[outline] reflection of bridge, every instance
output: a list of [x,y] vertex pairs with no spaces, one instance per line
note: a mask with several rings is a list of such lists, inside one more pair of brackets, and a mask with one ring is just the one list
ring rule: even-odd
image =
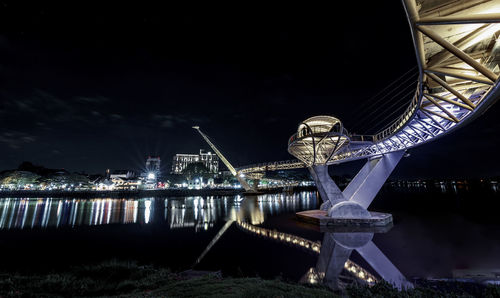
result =
[[295,235],[267,229],[238,221],[237,224],[240,228],[255,235],[294,246],[319,255],[316,267],[309,270],[303,277],[303,281],[311,283],[323,282],[334,289],[339,289],[339,280],[343,270],[358,279],[371,285],[378,281],[378,278],[364,268],[349,259],[353,250],[356,250],[360,255],[372,268],[382,278],[400,289],[407,288],[412,286],[394,265],[371,240],[375,231],[355,232],[325,232],[324,237],[322,242],[314,242]]
[[[237,221],[229,220],[227,222],[216,235],[198,258],[195,264],[199,264],[206,255],[233,223],[236,223],[237,227],[249,233],[286,244],[319,255],[321,251],[321,242],[316,242],[292,234],[276,231],[278,230],[271,230],[256,226],[246,222],[238,220]],[[371,284],[377,281],[377,278],[365,269],[348,259],[344,262],[343,266],[348,272],[357,278]],[[324,278],[324,274],[318,274],[317,271],[313,269],[306,273],[308,283],[317,283],[319,278]]]
[[238,227],[246,231],[255,235],[276,241],[314,253],[319,255],[317,266],[309,270],[305,275],[303,280],[310,283],[323,282],[336,289],[338,288],[338,281],[343,269],[356,278],[365,282],[370,285],[376,282],[379,279],[367,270],[349,259],[351,252],[355,249],[381,277],[399,288],[408,287],[412,286],[392,263],[375,245],[372,241],[373,232],[355,233],[343,233],[325,232],[324,238],[322,243],[313,241],[291,234],[267,229],[252,225],[246,222],[236,221]]
[[362,232],[348,232],[342,231],[332,232],[326,231],[322,242],[309,240],[293,234],[264,228],[259,226],[264,221],[263,214],[265,205],[269,208],[268,212],[272,212],[272,205],[277,203],[276,199],[284,196],[267,195],[248,200],[242,200],[240,208],[235,206],[232,212],[227,213],[227,222],[216,234],[197,259],[195,265],[200,263],[209,252],[229,229],[233,225],[253,235],[288,245],[318,256],[317,266],[304,274],[303,280],[310,283],[323,282],[334,288],[338,288],[341,275],[346,274],[371,285],[379,279],[373,274],[349,259],[352,250],[356,250],[361,256],[380,277],[394,284],[399,288],[411,286],[399,271],[371,240],[374,232],[386,232],[390,228],[362,228]]
[[[320,116],[309,118],[300,124],[297,133],[290,137],[287,150],[299,160],[294,160],[260,164],[234,169],[234,174],[241,180],[243,174],[250,176],[268,171],[307,167],[312,174],[319,192],[325,203],[322,207],[331,218],[372,218],[371,214],[366,210],[384,183],[404,155],[406,150],[435,140],[467,124],[485,112],[500,96],[498,80],[500,71],[500,0],[475,0],[467,1],[445,0],[402,0],[407,15],[414,44],[419,72],[415,93],[405,111],[384,129],[372,135],[352,135],[345,130],[338,119],[327,116]],[[328,166],[347,162],[367,158],[367,162],[344,191],[340,191],[328,174]],[[246,184],[245,189],[252,188]]]

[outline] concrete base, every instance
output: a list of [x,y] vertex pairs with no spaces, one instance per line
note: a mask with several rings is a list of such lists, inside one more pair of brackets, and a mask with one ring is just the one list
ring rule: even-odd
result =
[[306,210],[308,211],[297,212],[296,215],[299,220],[318,225],[323,226],[347,226],[380,227],[386,226],[392,224],[393,219],[391,214],[386,213],[374,212],[369,212],[371,216],[368,218],[337,218],[329,217],[327,211],[319,210]]

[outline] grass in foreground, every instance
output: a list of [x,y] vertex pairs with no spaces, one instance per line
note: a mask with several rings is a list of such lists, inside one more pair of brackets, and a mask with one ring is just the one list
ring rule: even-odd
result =
[[67,272],[38,275],[12,274],[4,273],[0,275],[0,297],[48,297],[58,296],[62,297],[75,296],[128,296],[133,297],[137,296],[197,297],[332,297],[333,293],[326,288],[310,287],[273,280],[263,280],[259,278],[222,278],[216,275],[205,275],[201,277],[190,278],[179,274],[173,273],[166,269],[160,269],[149,266],[138,266],[134,263],[112,262],[108,262],[97,265],[78,267]]
[[484,286],[473,284],[446,282],[439,283],[422,281],[415,289],[399,291],[387,283],[381,282],[371,287],[356,285],[348,286],[342,293],[335,293],[323,286],[307,286],[276,280],[265,280],[258,278],[222,278],[216,274],[194,277],[170,272],[169,270],[150,266],[139,266],[134,263],[128,263],[112,261],[92,266],[77,267],[67,272],[44,274],[0,274],[0,297],[46,297],[95,296],[148,297],[308,297],[339,297],[339,294],[344,297],[495,297],[500,297],[500,287]]

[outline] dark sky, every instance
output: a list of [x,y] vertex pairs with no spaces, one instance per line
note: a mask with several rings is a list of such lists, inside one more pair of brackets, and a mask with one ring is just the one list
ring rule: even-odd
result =
[[[173,154],[194,152],[207,146],[191,126],[198,125],[210,136],[235,166],[259,162],[293,158],[286,151],[288,137],[295,132],[299,121],[317,114],[335,115],[343,120],[347,129],[359,133],[375,129],[371,121],[375,115],[369,105],[374,95],[416,65],[415,54],[405,14],[401,2],[381,1],[360,4],[356,0],[339,10],[327,4],[293,6],[289,3],[272,7],[251,2],[237,6],[198,6],[178,7],[136,3],[132,5],[67,1],[59,4],[46,4],[41,1],[29,5],[19,1],[2,1],[0,6],[0,169],[14,168],[25,159],[49,167],[92,172],[124,168],[139,169],[148,155],[160,155],[167,170]],[[484,116],[457,132],[433,143],[412,150],[412,156],[404,160],[395,172],[397,176],[406,177],[498,175],[500,162],[495,156],[500,126],[495,119],[500,107],[494,106]]]

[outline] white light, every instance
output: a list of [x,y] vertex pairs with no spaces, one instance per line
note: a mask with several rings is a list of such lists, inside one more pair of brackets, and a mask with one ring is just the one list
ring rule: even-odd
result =
[[155,173],[150,172],[149,174],[148,172],[147,178],[150,180],[154,180],[156,177]]

